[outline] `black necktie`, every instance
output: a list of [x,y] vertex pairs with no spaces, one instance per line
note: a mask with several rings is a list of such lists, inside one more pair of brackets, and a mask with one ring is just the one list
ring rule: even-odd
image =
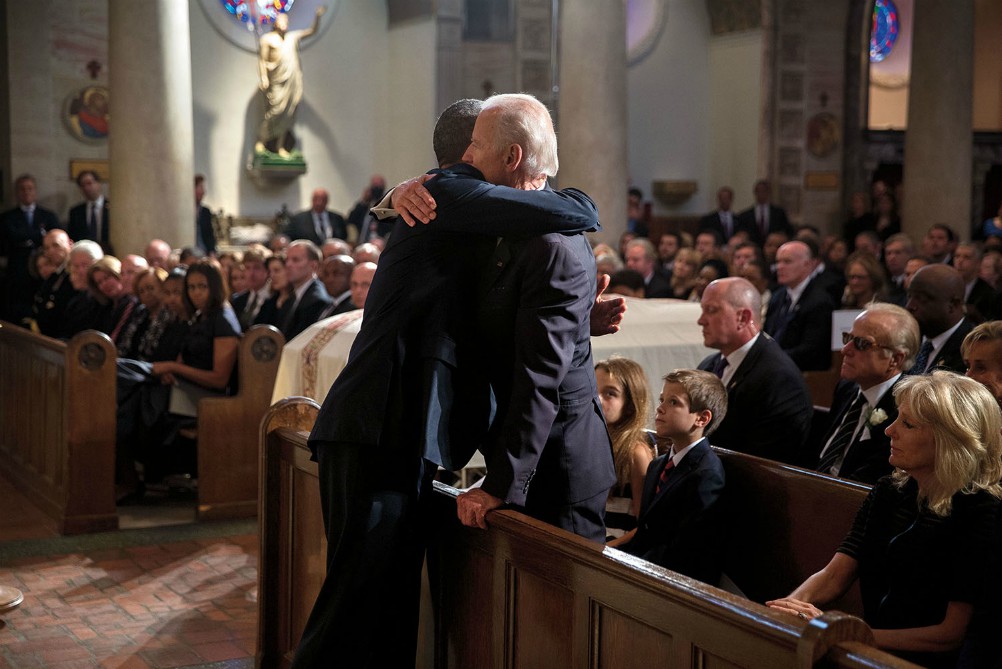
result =
[[830,475],[837,475],[837,471],[832,471],[836,466],[840,466],[855,431],[866,402],[865,396],[859,391],[856,397],[831,441],[830,445],[823,455],[817,468],[819,472]]

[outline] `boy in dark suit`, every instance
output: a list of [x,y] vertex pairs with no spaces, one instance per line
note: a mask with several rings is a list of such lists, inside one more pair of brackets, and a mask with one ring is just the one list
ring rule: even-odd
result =
[[698,370],[675,370],[665,376],[655,422],[657,437],[672,444],[669,452],[655,459],[648,468],[643,491],[638,527],[609,545],[619,545],[622,550],[687,576],[715,585],[720,577],[719,553],[715,542],[719,541],[718,503],[724,484],[724,471],[721,461],[711,449],[707,437],[725,416],[727,405],[727,393],[720,379],[712,373]]

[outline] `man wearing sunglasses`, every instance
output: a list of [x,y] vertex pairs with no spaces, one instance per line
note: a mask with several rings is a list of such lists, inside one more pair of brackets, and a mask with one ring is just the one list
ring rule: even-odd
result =
[[850,332],[843,333],[841,380],[835,390],[831,411],[832,424],[821,442],[821,450],[815,469],[822,473],[872,484],[892,470],[889,461],[890,440],[883,430],[898,416],[892,388],[913,364],[920,340],[918,322],[900,306],[884,303],[876,303],[856,317]]

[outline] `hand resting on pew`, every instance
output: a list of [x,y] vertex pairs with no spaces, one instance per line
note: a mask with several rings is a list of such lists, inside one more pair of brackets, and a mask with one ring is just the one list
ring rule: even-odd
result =
[[460,521],[467,527],[476,527],[482,529],[488,529],[485,519],[488,512],[500,507],[504,502],[500,499],[479,488],[473,488],[457,497],[457,515]]

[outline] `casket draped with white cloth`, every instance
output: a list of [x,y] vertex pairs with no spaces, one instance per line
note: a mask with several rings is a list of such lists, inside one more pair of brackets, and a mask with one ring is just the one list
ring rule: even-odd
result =
[[[662,376],[669,370],[677,368],[695,368],[702,359],[714,351],[703,346],[701,330],[697,323],[700,313],[699,304],[667,299],[627,299],[628,308],[619,333],[592,338],[593,357],[596,362],[614,355],[629,358],[639,363],[646,372],[654,399],[660,394]],[[334,380],[346,363],[350,349],[362,322],[362,310],[330,317],[313,325],[285,345],[273,393],[273,402],[294,395],[309,396],[322,404]]]

